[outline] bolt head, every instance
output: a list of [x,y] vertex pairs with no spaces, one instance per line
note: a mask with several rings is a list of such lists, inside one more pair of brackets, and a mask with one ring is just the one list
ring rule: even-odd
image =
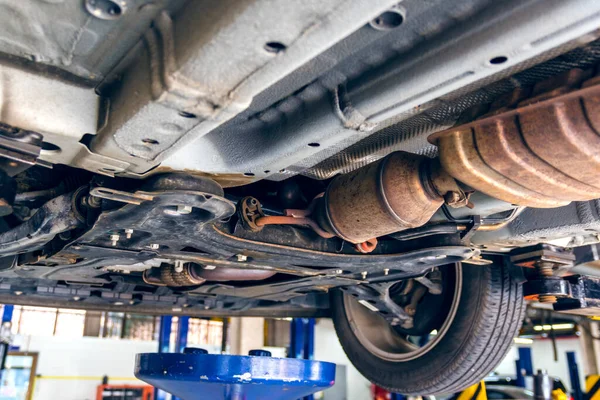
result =
[[179,260],[178,260],[176,261],[175,262],[175,269],[174,267],[175,272],[179,273],[183,272],[184,262]]
[[119,241],[120,237],[120,235],[116,234],[111,234],[110,237],[110,239],[112,246],[116,246],[118,241]]

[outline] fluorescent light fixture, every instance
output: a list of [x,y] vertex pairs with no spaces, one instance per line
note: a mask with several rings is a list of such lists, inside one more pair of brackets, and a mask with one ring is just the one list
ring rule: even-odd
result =
[[560,323],[562,324],[544,325],[535,325],[533,328],[534,330],[539,332],[543,331],[558,330],[569,330],[574,328],[576,324],[570,323]]
[[517,337],[518,338],[514,338],[514,343],[517,344],[533,344],[533,339]]

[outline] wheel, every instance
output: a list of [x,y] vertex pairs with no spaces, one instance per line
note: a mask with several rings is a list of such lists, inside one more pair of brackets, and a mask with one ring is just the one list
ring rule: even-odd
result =
[[[512,277],[507,266],[501,261],[485,266],[465,264],[458,264],[441,267],[442,277],[442,293],[436,295],[428,293],[420,299],[414,318],[414,328],[409,330],[391,326],[379,315],[361,304],[349,294],[340,290],[331,293],[332,317],[339,340],[350,361],[366,378],[381,387],[390,391],[407,395],[427,395],[457,392],[481,380],[504,358],[521,325],[524,309],[521,284]],[[434,330],[438,331],[435,336],[426,334]]]

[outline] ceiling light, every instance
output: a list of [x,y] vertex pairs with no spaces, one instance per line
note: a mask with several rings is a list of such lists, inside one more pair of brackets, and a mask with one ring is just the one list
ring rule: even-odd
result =
[[561,330],[569,330],[574,328],[576,324],[570,323],[559,323],[561,324],[543,325],[536,325],[532,328],[536,331],[540,332],[540,331]]
[[517,344],[533,344],[533,340],[528,338],[526,338],[516,337],[518,338],[514,338],[514,343]]

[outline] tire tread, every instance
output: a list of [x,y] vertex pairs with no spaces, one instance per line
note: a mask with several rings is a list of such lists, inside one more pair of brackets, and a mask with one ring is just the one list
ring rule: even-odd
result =
[[[347,318],[344,312],[334,309],[333,316],[336,332],[349,359],[365,377],[387,390],[408,395],[424,395],[457,392],[482,380],[501,361],[508,351],[521,325],[525,308],[522,293],[521,285],[512,278],[508,265],[501,260],[490,266],[469,266],[463,268],[463,274],[478,268],[479,276],[470,280],[480,285],[477,297],[465,310],[459,308],[459,312],[470,314],[469,318],[465,317],[462,323],[464,327],[464,339],[456,348],[449,350],[453,352],[446,362],[439,365],[426,365],[394,370],[390,362],[378,359],[382,363],[375,363],[368,360],[375,356],[365,354],[366,350],[358,342],[347,321],[340,321],[340,318]],[[341,293],[337,301],[337,306],[343,308]],[[331,303],[336,307],[336,300]],[[353,338],[348,337],[349,332]],[[406,363],[413,363],[417,360]]]

